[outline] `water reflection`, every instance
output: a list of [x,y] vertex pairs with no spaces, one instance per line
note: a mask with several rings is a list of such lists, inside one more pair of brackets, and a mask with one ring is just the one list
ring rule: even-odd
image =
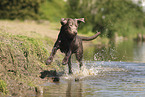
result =
[[145,63],[136,63],[118,62],[101,62],[91,61],[91,62],[86,64],[87,69],[90,65],[94,65],[95,70],[99,71],[99,73],[95,75],[91,76],[87,76],[85,77],[81,80],[76,82],[74,79],[75,78],[69,79],[62,77],[59,83],[46,83],[44,89],[44,93],[43,97],[119,97],[144,97],[145,93]]
[[99,61],[118,61],[133,62],[145,62],[145,43],[140,42],[142,43],[140,43],[131,41],[124,41],[117,44],[111,43],[110,44],[110,45],[106,47],[107,46],[100,47],[92,45],[89,46],[89,48],[85,48],[84,53],[84,60]]
[[67,80],[63,79],[63,82],[57,83],[51,83],[51,86],[50,83],[46,83],[45,86],[47,85],[49,86],[45,87],[44,91],[45,91],[44,95],[42,96],[47,97],[82,97],[83,90],[82,89],[82,82],[74,82],[74,80]]
[[140,42],[136,43],[136,46],[134,48],[134,60],[136,61],[145,62],[145,42]]
[[72,81],[68,81],[68,86],[66,92],[66,97],[82,97],[82,83],[78,82],[77,84],[72,84]]

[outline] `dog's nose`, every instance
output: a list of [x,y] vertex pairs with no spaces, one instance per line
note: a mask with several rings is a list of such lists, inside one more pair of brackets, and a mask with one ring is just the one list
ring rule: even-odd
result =
[[77,34],[77,31],[74,31],[74,34]]

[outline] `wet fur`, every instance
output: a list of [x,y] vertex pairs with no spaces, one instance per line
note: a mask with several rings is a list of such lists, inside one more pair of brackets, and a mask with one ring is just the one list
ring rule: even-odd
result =
[[65,56],[62,62],[63,65],[68,64],[69,70],[69,74],[72,74],[71,61],[71,55],[74,53],[76,55],[76,59],[78,60],[80,68],[81,70],[81,68],[83,64],[82,65],[83,49],[82,40],[87,41],[94,39],[100,34],[102,33],[99,32],[93,36],[91,37],[81,37],[77,35],[77,30],[80,23],[81,22],[85,22],[84,19],[84,18],[77,19],[65,18],[67,19],[62,18],[61,21],[61,26],[62,24],[61,28],[60,33],[59,33],[57,41],[55,43],[49,58],[48,58],[46,62],[47,66],[49,63],[50,65],[53,60],[53,58],[57,50],[60,49],[61,52],[66,54],[65,55]]

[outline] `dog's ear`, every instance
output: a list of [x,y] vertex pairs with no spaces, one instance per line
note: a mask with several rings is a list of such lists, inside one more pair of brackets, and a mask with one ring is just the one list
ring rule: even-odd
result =
[[85,23],[84,18],[78,18],[80,19],[76,19],[79,25],[81,22]]
[[61,18],[61,22],[60,20],[61,25],[65,25],[67,23],[67,19],[63,18]]

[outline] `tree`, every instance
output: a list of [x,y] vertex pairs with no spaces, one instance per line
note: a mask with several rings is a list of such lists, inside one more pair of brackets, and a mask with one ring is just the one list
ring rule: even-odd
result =
[[0,0],[0,18],[3,19],[17,19],[15,18],[22,19],[30,18],[34,19],[38,19],[39,15],[38,16],[40,6],[41,4],[44,0]]
[[[79,17],[85,17],[87,24],[86,24],[81,28],[87,30],[87,32],[91,31],[95,32],[97,30],[101,31],[104,34],[109,38],[112,38],[114,35],[114,33],[119,33],[117,34],[125,37],[129,36],[129,35],[137,33],[138,29],[144,28],[145,20],[145,15],[143,11],[142,10],[141,6],[138,5],[132,2],[132,0],[68,0],[68,5],[69,7],[67,13],[68,13],[68,17],[78,18]],[[85,29],[89,26],[90,29]]]

